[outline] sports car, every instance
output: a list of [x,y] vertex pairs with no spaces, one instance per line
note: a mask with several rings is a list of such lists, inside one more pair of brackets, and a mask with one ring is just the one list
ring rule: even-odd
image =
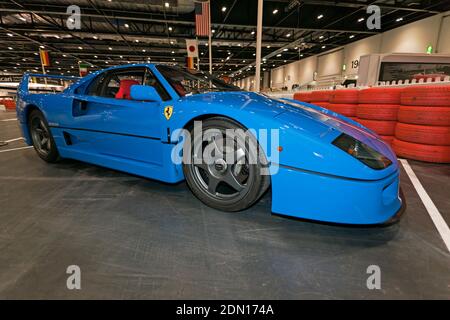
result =
[[[259,93],[245,91],[202,72],[155,64],[135,64],[114,67],[96,72],[77,80],[60,93],[30,93],[27,86],[32,79],[43,77],[67,80],[71,78],[25,73],[18,88],[17,109],[18,119],[26,142],[34,147],[39,157],[48,162],[54,162],[61,158],[70,158],[169,183],[178,183],[185,180],[195,196],[210,207],[226,211],[241,211],[253,205],[267,190],[271,189],[271,211],[277,214],[299,218],[335,223],[366,225],[386,223],[397,219],[404,206],[399,188],[399,167],[394,151],[373,132],[350,119],[314,105],[288,99],[278,100]],[[249,137],[245,141],[228,143],[228,130],[247,132]],[[209,161],[203,161],[200,156],[211,149]],[[176,161],[176,154],[183,156],[181,161]],[[258,155],[252,158],[255,149]]]

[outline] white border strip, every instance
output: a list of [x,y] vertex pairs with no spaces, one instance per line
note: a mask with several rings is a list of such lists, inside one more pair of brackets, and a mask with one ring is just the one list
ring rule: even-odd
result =
[[404,168],[412,183],[423,203],[434,224],[443,240],[449,252],[450,252],[450,229],[435,205],[427,193],[409,164],[407,160],[403,159],[399,159]]
[[0,120],[0,121],[4,122],[9,121],[17,121],[17,118],[14,118],[10,119],[4,119]]
[[31,146],[28,146],[24,147],[14,148],[12,149],[0,150],[0,154],[1,153],[12,151],[27,149],[34,148]]
[[17,141],[25,139],[22,137],[18,137],[20,138],[16,138],[4,141],[5,142],[7,143]]

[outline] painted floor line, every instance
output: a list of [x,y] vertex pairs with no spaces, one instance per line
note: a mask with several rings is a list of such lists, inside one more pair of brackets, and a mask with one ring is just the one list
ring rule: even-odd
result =
[[414,172],[406,159],[399,159],[403,166],[415,189],[423,203],[435,226],[443,240],[449,252],[450,252],[450,229],[443,218],[439,211],[431,199]]
[[22,137],[18,137],[20,138],[16,138],[4,141],[4,142],[8,142],[6,143],[17,141],[25,139]]
[[4,119],[0,120],[0,121],[4,122],[9,121],[17,121],[17,118],[14,118],[10,119]]
[[21,150],[33,148],[32,146],[28,146],[24,147],[14,148],[12,149],[0,150],[0,153],[8,152],[12,151]]

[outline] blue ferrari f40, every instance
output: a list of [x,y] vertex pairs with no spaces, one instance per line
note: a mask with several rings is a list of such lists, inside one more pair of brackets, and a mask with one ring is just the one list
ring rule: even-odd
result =
[[[247,92],[199,71],[190,71],[166,65],[135,64],[114,67],[91,74],[74,82],[58,93],[32,93],[28,88],[32,79],[45,77],[50,81],[69,81],[70,78],[25,73],[18,89],[17,113],[25,141],[34,147],[39,157],[48,162],[54,162],[61,158],[70,158],[170,183],[176,183],[185,180],[195,196],[209,206],[226,211],[239,211],[250,207],[271,187],[272,212],[283,215],[326,222],[363,225],[395,221],[404,206],[399,187],[399,167],[394,151],[373,132],[348,118],[314,105],[292,100],[277,100],[259,93]],[[245,139],[233,139],[243,133]],[[241,132],[237,135],[230,137],[230,132]]]

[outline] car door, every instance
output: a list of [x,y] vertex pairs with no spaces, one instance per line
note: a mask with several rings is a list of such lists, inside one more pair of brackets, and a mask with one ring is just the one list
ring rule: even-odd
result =
[[94,80],[83,94],[75,94],[72,107],[72,128],[70,132],[71,138],[82,152],[94,154],[98,157],[103,157],[105,161],[109,161],[113,167],[120,167],[120,163],[130,166],[163,166],[163,157],[161,137],[161,126],[162,106],[161,102],[148,102],[131,100],[130,89],[133,84],[143,84],[155,86],[163,101],[171,98],[148,68],[122,68],[109,71],[102,74]]

